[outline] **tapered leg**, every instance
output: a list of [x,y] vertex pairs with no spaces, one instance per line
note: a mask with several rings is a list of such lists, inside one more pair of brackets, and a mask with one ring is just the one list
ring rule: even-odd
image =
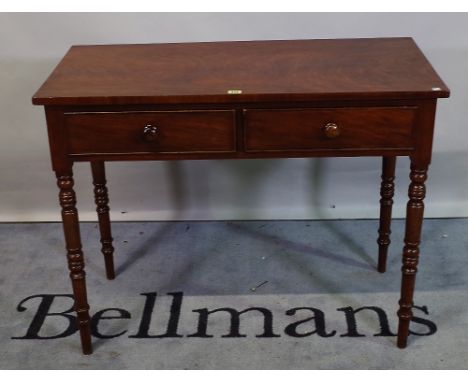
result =
[[378,267],[378,271],[382,273],[386,271],[386,265],[388,249],[390,244],[392,207],[393,203],[396,157],[382,157],[382,178],[380,194],[381,195],[380,204],[380,220],[378,233],[379,235],[377,242],[379,246]]
[[87,299],[84,265],[84,259],[82,251],[79,224],[78,213],[76,207],[76,199],[73,187],[74,183],[71,169],[66,173],[56,173],[57,177],[57,183],[60,190],[59,195],[59,199],[62,210],[61,212],[67,252],[68,267],[69,267],[75,301],[74,308],[77,314],[77,322],[81,338],[82,350],[84,354],[92,354],[92,349],[89,310]]
[[114,279],[115,275],[113,257],[114,248],[112,244],[113,239],[111,235],[111,229],[108,204],[109,202],[108,194],[106,182],[104,162],[101,161],[97,162],[91,162],[92,175],[94,188],[95,202],[97,207],[96,209],[98,216],[102,248],[101,249],[105,262],[106,274],[108,279]]
[[411,182],[409,188],[409,201],[407,205],[405,240],[405,246],[403,247],[401,297],[399,303],[400,307],[398,311],[399,323],[397,344],[399,348],[405,348],[407,344],[407,339],[409,332],[409,326],[412,316],[413,297],[419,254],[419,247],[423,220],[425,189],[425,182],[427,178],[427,166],[417,166],[412,163],[410,176]]

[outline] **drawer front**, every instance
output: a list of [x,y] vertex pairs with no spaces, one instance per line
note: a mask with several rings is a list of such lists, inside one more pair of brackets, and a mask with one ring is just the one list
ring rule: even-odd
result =
[[204,110],[200,111],[157,111],[69,113],[65,114],[65,124],[69,154],[116,153],[174,153],[197,152],[232,152],[236,150],[235,127],[235,112],[230,110]]
[[287,151],[339,149],[410,149],[414,148],[413,126],[417,109],[416,107],[357,107],[353,108],[286,109],[278,110],[256,109],[244,110],[244,142],[246,151]]

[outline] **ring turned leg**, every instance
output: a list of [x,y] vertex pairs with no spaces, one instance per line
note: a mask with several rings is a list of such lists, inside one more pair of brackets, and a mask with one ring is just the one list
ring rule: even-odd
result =
[[427,178],[427,166],[417,166],[412,163],[410,176],[411,182],[409,188],[409,201],[407,205],[405,240],[405,246],[403,247],[401,297],[399,303],[398,317],[399,317],[398,337],[397,344],[399,348],[405,348],[407,344],[407,339],[409,332],[409,325],[412,318],[413,297],[419,254],[419,247],[423,220],[425,189],[425,182]]
[[108,194],[106,182],[104,162],[98,161],[100,162],[91,162],[92,175],[93,179],[95,202],[97,207],[96,209],[98,216],[100,234],[102,247],[101,250],[104,257],[106,273],[108,279],[111,280],[115,278],[113,256],[114,248],[112,244],[113,239],[111,235],[111,229],[108,204],[109,202]]
[[396,157],[382,157],[382,178],[380,194],[381,195],[380,204],[380,220],[378,233],[379,235],[377,242],[379,246],[378,267],[379,272],[384,273],[386,269],[387,254],[390,243],[392,207],[393,203]]
[[68,265],[72,284],[75,303],[74,308],[77,314],[77,322],[80,334],[83,354],[92,354],[92,349],[89,310],[87,299],[84,265],[84,259],[81,244],[78,214],[76,207],[76,197],[73,188],[74,183],[71,169],[68,173],[61,173],[57,172],[57,183],[60,190],[59,195],[59,199],[62,210],[61,212],[65,239],[66,244]]

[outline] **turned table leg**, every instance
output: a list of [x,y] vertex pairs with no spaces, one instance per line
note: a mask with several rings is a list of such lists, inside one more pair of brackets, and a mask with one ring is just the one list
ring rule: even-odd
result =
[[84,265],[84,259],[82,251],[79,224],[78,213],[76,207],[76,197],[73,188],[74,183],[71,169],[65,173],[56,172],[57,178],[57,183],[60,190],[59,197],[65,240],[67,252],[68,267],[69,267],[75,301],[74,308],[77,314],[77,322],[80,334],[83,354],[92,354],[92,348],[90,326],[89,307],[87,299]]
[[379,246],[378,265],[378,271],[382,273],[386,271],[386,265],[388,249],[390,243],[392,207],[393,203],[396,157],[382,157],[382,165],[381,188],[380,193],[381,197],[380,202],[380,220],[378,233],[379,235],[377,242]]
[[115,275],[113,257],[114,248],[112,244],[113,239],[111,235],[111,229],[108,204],[109,202],[108,194],[106,182],[104,162],[100,161],[96,162],[91,162],[91,167],[93,180],[96,209],[98,217],[102,248],[101,250],[104,257],[106,273],[108,279],[114,279]]
[[409,196],[407,207],[405,239],[405,246],[403,247],[401,297],[399,303],[400,307],[398,311],[399,323],[397,344],[399,348],[405,348],[407,344],[407,339],[409,332],[409,325],[412,318],[413,297],[419,254],[419,247],[423,220],[425,189],[425,182],[427,178],[427,166],[418,166],[412,162],[410,177],[411,181],[408,192]]

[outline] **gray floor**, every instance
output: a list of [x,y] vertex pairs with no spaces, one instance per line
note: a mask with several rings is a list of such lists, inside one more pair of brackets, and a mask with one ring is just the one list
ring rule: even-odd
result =
[[[114,316],[123,314],[129,318],[100,320],[96,328],[101,335],[123,334],[114,338],[94,338],[95,353],[88,357],[80,354],[78,333],[57,339],[11,339],[15,337],[54,336],[65,331],[69,320],[61,315],[47,316],[42,323],[39,318],[46,308],[51,312],[64,312],[72,303],[68,296],[50,296],[71,293],[66,267],[61,226],[55,223],[15,224],[0,224],[1,261],[0,280],[0,368],[48,369],[63,368],[108,369],[112,368],[199,369],[275,368],[286,369],[361,369],[466,368],[468,359],[468,219],[432,219],[425,222],[415,304],[428,310],[417,309],[416,316],[427,321],[412,322],[412,330],[422,335],[410,335],[408,349],[402,350],[395,348],[396,317],[395,313],[399,296],[400,264],[404,222],[398,219],[394,222],[387,274],[375,272],[377,220],[336,221],[167,222],[113,223],[117,277],[113,282],[105,279],[96,223],[81,224],[87,267],[88,291],[92,315]],[[263,308],[271,312],[273,333],[259,338],[267,325],[260,310],[241,314],[239,333],[246,336],[228,337],[231,317],[225,311],[209,315],[206,339],[199,335],[199,309],[231,308],[240,311],[252,307]],[[347,310],[371,306],[381,308],[388,315],[390,334],[375,336],[381,329],[375,312],[369,309],[356,313],[356,329],[362,336],[350,336],[350,323],[345,319]],[[173,295],[176,291],[184,294],[176,337],[153,337],[166,331]],[[150,293],[158,293],[155,304],[146,338],[134,338],[141,326],[142,314]],[[299,307],[316,309],[314,318],[292,327],[292,323],[313,317],[312,310],[286,311]],[[310,333],[317,329],[321,317],[328,337]],[[123,310],[95,314],[104,308],[119,308]],[[431,333],[431,323],[437,327],[437,332]],[[44,306],[53,297],[52,306]],[[295,338],[291,333],[305,334]]]

